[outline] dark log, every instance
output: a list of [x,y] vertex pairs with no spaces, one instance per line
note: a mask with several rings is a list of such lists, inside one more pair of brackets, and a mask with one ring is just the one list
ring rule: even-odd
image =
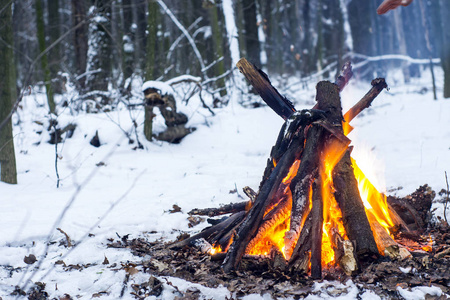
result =
[[[324,111],[313,109],[311,110],[303,110],[299,112],[296,112],[289,117],[283,125],[280,131],[276,142],[271,151],[270,158],[268,159],[266,167],[263,174],[263,178],[260,184],[260,189],[269,176],[275,166],[287,149],[291,143],[292,139],[295,134],[299,135],[303,135],[303,132],[307,126],[314,122],[318,122],[325,117]],[[303,145],[297,150],[301,153]]]
[[311,264],[311,277],[314,279],[320,279],[322,276],[321,253],[322,243],[322,236],[323,214],[322,186],[322,181],[319,175],[313,183],[312,206],[311,213],[312,217],[311,240],[311,256],[310,260]]
[[[372,256],[377,258],[378,254],[378,250],[366,215],[364,206],[360,196],[357,183],[351,162],[350,154],[347,150],[344,155],[334,169],[332,174],[335,191],[335,198],[341,210],[343,218],[343,223],[350,240],[354,243],[357,256],[361,259],[365,259]],[[318,82],[316,99],[319,105],[319,109],[327,111],[327,120],[340,130],[342,130],[342,122],[343,118],[338,86],[329,82]]]
[[288,118],[296,111],[292,103],[279,93],[272,85],[266,74],[245,59],[245,58],[241,58],[236,65],[257,92],[266,103],[270,107],[279,115],[285,120]]
[[216,216],[232,213],[236,213],[238,212],[245,211],[247,207],[251,207],[251,200],[247,201],[246,201],[235,203],[230,203],[226,205],[216,208],[210,208],[198,209],[196,208],[188,212],[189,215],[202,215],[211,217]]
[[288,267],[291,273],[306,273],[307,269],[308,269],[309,259],[310,258],[309,254],[311,247],[311,239],[312,217],[309,212],[304,223],[297,242],[288,262]]
[[303,153],[302,154],[300,165],[296,175],[290,184],[290,188],[292,192],[292,206],[290,228],[286,234],[290,243],[286,245],[286,253],[291,253],[293,245],[292,239],[298,240],[302,224],[304,220],[303,216],[309,208],[309,197],[312,184],[318,173],[319,160],[321,152],[319,146],[324,137],[323,132],[323,128],[317,125],[313,125],[308,130]]
[[376,97],[380,94],[383,89],[387,88],[387,85],[384,78],[377,78],[373,80],[372,79],[371,85],[372,83],[372,87],[366,95],[357,103],[345,113],[344,118],[346,122],[350,122],[352,120],[361,112],[366,108],[368,108]]
[[184,125],[176,125],[178,126],[169,127],[164,131],[154,136],[157,140],[164,141],[171,143],[176,143],[174,144],[180,143],[183,138],[190,133],[196,130],[196,128],[185,128]]
[[409,227],[406,223],[399,215],[388,201],[387,203],[388,205],[389,215],[391,218],[394,224],[400,231],[407,232],[411,232],[411,231]]
[[406,198],[399,198],[391,196],[387,197],[388,205],[393,208],[393,209],[407,225],[409,229],[414,230],[420,230],[424,228],[424,223],[422,218],[419,213],[411,204]]
[[364,260],[372,257],[375,258],[379,256],[378,251],[374,236],[367,218],[362,200],[360,196],[356,179],[353,172],[353,168],[351,162],[350,155],[347,151],[341,160],[335,167],[332,174],[335,191],[335,198],[341,210],[343,218],[343,224],[350,239],[354,244],[358,258]]
[[218,224],[207,228],[201,232],[195,235],[181,241],[175,243],[169,246],[170,249],[178,249],[191,244],[193,242],[201,238],[208,240],[212,237],[223,232],[227,232],[237,224],[241,222],[245,216],[245,212],[239,212],[229,217],[229,218]]
[[250,210],[246,218],[239,229],[236,237],[229,249],[225,260],[223,266],[224,271],[227,273],[237,268],[240,261],[250,240],[254,237],[263,218],[268,203],[272,200],[274,195],[282,181],[287,174],[290,167],[297,158],[298,160],[298,153],[297,149],[302,145],[303,139],[295,137],[292,142],[292,146],[287,150],[261,189],[256,199],[255,203]]

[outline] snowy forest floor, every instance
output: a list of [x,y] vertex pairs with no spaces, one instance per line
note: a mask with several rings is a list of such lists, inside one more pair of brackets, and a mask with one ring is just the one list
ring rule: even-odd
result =
[[[227,107],[215,109],[214,117],[194,98],[187,104],[179,102],[177,107],[189,117],[189,125],[198,129],[179,144],[146,141],[142,134],[143,108],[130,111],[122,106],[108,112],[91,113],[77,112],[68,107],[57,116],[60,127],[72,122],[77,125],[73,135],[58,145],[58,168],[60,187],[56,189],[55,146],[50,144],[47,129],[49,122],[44,95],[35,90],[22,101],[20,111],[14,116],[14,133],[19,185],[0,184],[0,298],[5,299],[27,297],[32,287],[36,292],[45,288],[50,298],[72,299],[90,299],[95,296],[104,299],[135,299],[133,286],[148,282],[153,275],[142,268],[142,261],[149,261],[153,258],[136,256],[128,249],[107,247],[109,243],[125,236],[129,239],[142,238],[149,242],[174,240],[182,232],[195,233],[207,226],[206,221],[190,229],[187,212],[194,208],[214,207],[241,200],[242,188],[247,185],[256,190],[272,146],[283,121],[268,107],[246,108],[236,102],[241,97],[235,94]],[[391,90],[382,92],[370,108],[351,123],[356,128],[349,136],[355,146],[352,155],[375,186],[390,195],[404,196],[413,192],[421,185],[428,184],[437,192],[446,188],[444,171],[450,172],[450,101],[442,98],[442,89],[438,90],[439,100],[433,101],[430,80],[414,78],[410,84],[404,84],[395,76],[386,80]],[[239,297],[245,299],[273,299],[269,290],[245,295],[230,291],[227,287],[209,288],[177,278],[159,276],[162,286],[161,294],[150,298],[173,299],[177,298],[223,299]],[[307,299],[336,297],[340,299],[381,299],[374,291],[365,289],[348,280],[344,282],[315,282]],[[353,81],[342,93],[344,111],[359,100],[370,88],[370,83]],[[314,103],[314,83],[294,92],[279,90],[288,95],[298,109],[311,108]],[[444,294],[439,287],[417,287],[413,289],[399,287],[397,298],[424,299],[426,294],[439,296]],[[136,144],[130,144],[123,131],[133,132],[133,119],[137,120],[139,139],[145,149],[136,149]],[[435,216],[443,216],[442,196],[437,196],[433,205]],[[96,148],[88,144],[98,130],[101,146]],[[158,115],[155,120],[156,131],[164,127],[162,116]],[[141,97],[138,83],[134,89],[135,98]],[[180,207],[182,211],[171,213],[173,205]],[[38,260],[32,263],[31,253]],[[443,78],[441,69],[436,77]],[[430,78],[425,72],[422,78]]]

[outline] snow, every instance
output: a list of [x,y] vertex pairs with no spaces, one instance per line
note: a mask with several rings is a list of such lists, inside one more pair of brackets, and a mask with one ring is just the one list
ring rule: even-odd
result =
[[397,290],[401,297],[402,297],[406,300],[421,300],[426,299],[426,295],[436,296],[439,297],[443,294],[441,289],[437,287],[416,287],[412,289],[409,291],[398,286]]
[[[19,185],[0,184],[0,297],[7,300],[16,285],[29,288],[37,281],[45,282],[50,298],[63,296],[66,292],[74,298],[90,299],[94,293],[106,292],[101,299],[117,299],[124,286],[125,271],[109,267],[114,263],[119,266],[143,259],[133,256],[128,249],[107,248],[108,239],[130,234],[130,238],[142,237],[152,241],[159,239],[172,240],[182,231],[197,232],[207,224],[188,229],[187,212],[194,208],[214,207],[241,200],[236,193],[229,193],[236,188],[240,194],[243,187],[248,185],[256,191],[272,146],[284,121],[269,108],[247,109],[235,102],[215,111],[215,117],[205,110],[197,97],[192,98],[187,106],[178,99],[177,107],[189,117],[188,125],[198,129],[177,145],[145,140],[142,131],[144,113],[140,106],[129,112],[125,105],[119,105],[115,111],[88,114],[67,109],[59,111],[57,119],[61,125],[71,123],[77,124],[73,137],[58,145],[58,168],[61,181],[61,187],[56,189],[55,158],[55,146],[47,143],[49,138],[46,129],[49,121],[43,94],[35,89],[32,94],[24,98],[21,108],[13,119]],[[391,91],[383,91],[370,108],[352,122],[355,129],[350,135],[354,146],[353,155],[356,160],[364,156],[364,148],[378,160],[375,164],[359,163],[363,171],[375,177],[385,177],[387,191],[403,187],[393,193],[401,196],[412,193],[419,186],[428,183],[436,192],[445,187],[444,171],[450,172],[450,101],[440,98],[434,102],[430,88],[424,93],[416,92],[429,85],[427,73],[406,86],[395,76],[387,79]],[[344,283],[324,281],[316,284],[314,293],[306,299],[336,298],[341,299],[380,299],[375,293],[362,289],[350,280]],[[179,294],[166,280],[182,291],[192,288],[199,289],[203,299],[225,299],[232,296],[225,287],[211,289],[176,278],[161,277],[164,287],[162,299],[173,299]],[[342,93],[344,111],[362,97],[371,86],[365,82],[352,82]],[[437,287],[415,287],[411,291],[398,287],[398,294],[406,299],[424,299],[425,294],[439,295],[443,292]],[[298,110],[312,107],[311,100],[315,93],[314,88],[300,91],[292,97]],[[125,291],[124,299],[130,299],[131,284],[139,284],[147,281],[150,275],[139,270],[137,274],[131,275]],[[135,139],[134,120],[138,124],[137,135],[145,149],[132,150],[137,144],[129,144],[124,131]],[[103,145],[97,149],[88,143],[97,130]],[[151,86],[166,92],[173,88],[163,82],[152,82]],[[71,239],[76,247],[66,248],[63,244],[67,238],[55,228],[61,228]],[[61,260],[66,264],[84,266],[81,270],[69,270],[56,262]],[[38,261],[32,265],[25,264],[24,257],[34,253]],[[246,295],[244,299],[271,299],[270,295]],[[182,213],[167,213],[175,203],[182,208]],[[164,125],[164,120],[158,115],[154,120],[156,128]],[[385,170],[371,172],[367,167],[383,165]],[[142,95],[139,84],[133,84],[135,95]],[[442,205],[435,204],[437,214],[443,215]],[[437,70],[436,78],[442,78],[442,70]],[[106,256],[111,265],[102,265]],[[213,101],[205,96],[206,103]]]
[[147,81],[143,83],[141,90],[143,92],[147,89],[151,88],[159,90],[162,96],[163,95],[174,94],[174,90],[173,89],[168,83],[160,81]]

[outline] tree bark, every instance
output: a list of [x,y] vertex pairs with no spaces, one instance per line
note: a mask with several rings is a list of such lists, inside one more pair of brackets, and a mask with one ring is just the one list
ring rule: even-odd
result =
[[[148,6],[147,43],[146,63],[145,76],[146,80],[154,80],[156,79],[159,66],[158,61],[157,55],[158,45],[158,38],[157,34],[158,30],[158,22],[160,15],[159,6],[156,1],[152,0],[148,2]],[[144,134],[147,140],[152,142],[152,121],[154,116],[153,113],[153,107],[147,105],[145,109],[144,124]]]
[[261,67],[260,53],[261,51],[259,39],[258,34],[258,30],[256,8],[256,0],[242,0],[243,15],[245,16],[244,20],[245,36],[245,41],[246,55],[248,60],[257,66]]
[[[50,113],[55,113],[56,106],[54,101],[53,88],[51,84],[51,75],[48,63],[48,59],[47,55],[43,55],[41,59],[41,68],[43,73],[44,83],[46,90],[47,99]],[[46,48],[46,44],[45,39],[46,41],[45,31],[44,16],[42,4],[42,0],[36,0],[35,3],[36,14],[37,36],[39,48],[40,53],[44,52]]]
[[[76,74],[79,75],[86,73],[87,62],[88,40],[88,27],[86,24],[79,27],[74,31],[73,38],[75,54],[75,65]],[[71,0],[72,6],[72,10],[73,26],[76,26],[82,22],[86,19],[86,12],[85,1]],[[82,92],[85,88],[86,78],[83,77],[78,80],[79,87],[80,86]]]
[[442,66],[444,70],[444,87],[443,98],[450,98],[450,30],[447,29],[450,28],[450,9],[449,4],[447,0],[441,0],[441,14],[442,18],[443,38],[443,44],[441,54],[441,58]]
[[[214,4],[209,10],[210,21],[212,30],[212,36],[214,48],[214,60],[222,59],[216,63],[214,68],[215,72],[214,76],[218,77],[224,74],[226,70],[225,69],[224,55],[225,51],[222,43],[224,39],[222,33],[221,19],[218,17],[224,15],[219,13],[219,4]],[[219,93],[221,97],[225,96],[227,93],[225,83],[225,78],[223,77],[216,81],[216,88],[219,89]]]
[[311,277],[314,279],[319,279],[322,277],[321,256],[322,239],[323,211],[322,188],[322,181],[319,175],[313,184],[312,207],[311,213],[312,217],[311,240],[311,256],[310,260],[311,264]]
[[[0,42],[0,120],[1,123],[8,115],[12,108],[13,104],[16,100],[16,77],[14,61],[13,46],[12,15],[12,5],[10,1],[6,0],[0,0],[0,35],[2,38],[2,42]],[[17,176],[15,154],[14,143],[12,131],[12,123],[10,118],[3,128],[0,128],[0,180],[7,183],[13,184],[17,184]]]
[[[104,91],[108,91],[108,85],[111,80],[112,74],[112,48],[111,25],[111,6],[107,0],[98,0],[93,1],[97,15],[97,22],[90,24],[89,33],[89,52],[93,54],[88,57],[87,68],[88,71],[94,71],[94,73],[87,75],[87,85],[90,90]],[[102,101],[104,105],[110,101],[106,96],[102,96]]]
[[[350,240],[355,243],[355,247],[358,257],[362,259],[372,256],[378,256],[378,251],[365,211],[365,209],[360,196],[356,179],[354,175],[350,157],[350,153],[348,150],[335,167],[332,174],[334,187],[336,191],[335,196],[341,210],[343,218],[343,223]],[[316,98],[319,105],[319,109],[324,109],[329,112],[327,120],[336,126],[340,130],[342,130],[342,122],[343,118],[341,104],[339,94],[339,87],[334,84],[327,82],[319,82],[317,86],[317,93]]]

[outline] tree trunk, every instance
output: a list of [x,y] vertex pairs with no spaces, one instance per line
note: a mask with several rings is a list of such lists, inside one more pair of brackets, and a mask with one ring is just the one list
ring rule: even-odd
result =
[[[78,76],[86,72],[87,62],[88,40],[88,26],[85,24],[75,29],[73,37],[74,46],[75,54],[75,71]],[[86,19],[86,10],[85,1],[71,0],[72,6],[72,10],[73,26],[75,27]],[[86,78],[83,77],[78,80],[79,87],[80,86],[82,92],[85,88]]]
[[[47,55],[43,55],[41,59],[41,67],[43,72],[44,84],[46,88],[46,92],[49,109],[50,113],[55,113],[56,106],[55,105],[52,85],[51,84],[51,75],[48,63],[48,59]],[[44,16],[42,4],[42,0],[36,0],[35,3],[36,14],[37,36],[40,54],[46,50],[46,44],[45,39],[46,41],[45,31]]]
[[[147,43],[146,63],[145,76],[146,80],[152,80],[156,79],[157,73],[160,72],[158,69],[159,68],[157,56],[158,38],[157,34],[158,30],[158,22],[160,18],[159,5],[153,0],[148,2],[148,6]],[[145,109],[144,134],[147,140],[150,141],[152,140],[152,127],[153,111],[153,107],[147,106]]]
[[245,47],[247,51],[247,59],[254,64],[259,67],[261,67],[260,52],[261,52],[258,34],[257,16],[256,9],[256,0],[243,0],[242,4],[244,19]]
[[[51,44],[59,38],[61,34],[60,35],[59,0],[47,0],[48,20],[48,26],[49,44]],[[49,52],[49,66],[51,78],[53,79],[57,78],[60,67],[62,60],[60,48],[60,43],[57,43]],[[61,84],[52,84],[53,90],[57,93],[61,93]]]
[[442,18],[443,38],[443,44],[441,54],[441,58],[442,64],[444,71],[444,92],[443,94],[444,98],[450,98],[450,29],[449,31],[450,25],[450,6],[447,0],[441,0],[441,14]]
[[[215,68],[214,76],[219,76],[225,74],[224,52],[224,48],[222,42],[224,40],[221,28],[221,24],[219,16],[224,15],[218,13],[219,8],[217,3],[211,7],[209,12],[212,31],[212,35],[214,48],[214,60],[222,59],[216,63]],[[227,93],[225,85],[225,78],[221,78],[216,81],[216,88],[220,89],[220,96],[222,97],[226,95]]]
[[132,4],[132,0],[123,0],[121,6],[122,4],[123,22],[123,34],[122,38],[123,42],[122,47],[122,70],[124,79],[128,78],[132,75],[135,68],[134,63],[134,55],[136,43],[135,42],[135,30],[131,27],[134,25],[133,18]]
[[[2,39],[0,46],[0,122],[6,118],[11,110],[16,98],[16,79],[13,50],[12,15],[12,5],[10,1],[6,0],[0,0],[0,35]],[[14,145],[12,130],[12,123],[10,119],[3,128],[0,128],[0,165],[1,173],[0,180],[8,183],[17,184],[17,176]]]
[[[108,91],[108,85],[111,80],[112,72],[112,59],[111,55],[112,51],[111,25],[110,21],[111,17],[111,6],[108,0],[93,0],[97,14],[96,22],[90,24],[89,33],[89,52],[87,70],[93,72],[87,76],[87,84],[90,90],[104,91]],[[106,103],[110,100],[103,96],[102,102]]]

